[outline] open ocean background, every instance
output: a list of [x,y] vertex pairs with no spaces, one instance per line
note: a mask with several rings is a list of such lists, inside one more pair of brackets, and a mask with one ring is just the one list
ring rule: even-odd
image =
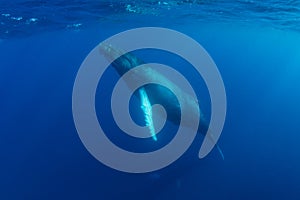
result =
[[[203,199],[250,199],[277,199],[300,200],[300,4],[299,0],[271,0],[263,1],[249,0],[227,1],[223,0],[141,1],[129,1],[73,0],[75,1],[49,0],[0,0],[0,185],[0,200],[21,199]],[[128,174],[116,171],[105,166],[90,155],[81,142],[75,128],[72,115],[72,90],[76,74],[82,62],[91,50],[100,42],[116,33],[129,29],[146,26],[155,26],[169,28],[185,33],[199,42],[213,58],[219,69],[226,88],[228,105],[225,126],[219,142],[225,156],[224,162],[215,148],[205,159],[198,160],[196,152],[200,146],[195,142],[186,154],[170,166],[159,171],[146,174]],[[198,93],[203,95],[203,109],[209,113],[209,98],[202,81],[184,66],[184,61],[166,53],[141,51],[136,54],[147,62],[157,62],[167,64],[185,73]],[[112,140],[125,148],[150,150],[157,147],[150,139],[143,147],[137,143],[127,143],[118,138],[119,130],[107,123],[111,118],[111,113],[107,112],[102,118],[102,123],[109,128]],[[101,82],[111,86],[118,78],[117,73],[112,69],[107,71],[106,76]],[[96,98],[98,108],[110,98],[109,94],[98,91]],[[166,136],[166,143],[170,138],[167,131]]]

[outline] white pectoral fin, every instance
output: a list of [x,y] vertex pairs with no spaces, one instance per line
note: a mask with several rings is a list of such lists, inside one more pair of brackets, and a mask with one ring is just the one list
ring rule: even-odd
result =
[[157,141],[157,139],[154,124],[153,119],[152,106],[150,102],[147,94],[145,89],[140,87],[139,92],[141,103],[141,109],[143,110],[145,123],[148,128],[149,128],[151,135],[153,139],[153,140]]

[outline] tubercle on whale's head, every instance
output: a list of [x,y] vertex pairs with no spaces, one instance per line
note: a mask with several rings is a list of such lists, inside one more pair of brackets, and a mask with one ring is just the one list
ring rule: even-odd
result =
[[143,61],[139,59],[131,53],[129,53],[122,49],[118,48],[115,47],[110,44],[103,42],[98,47],[98,48],[100,52],[112,65],[117,71],[121,76],[129,70],[139,65],[144,64],[144,62]]
[[99,50],[101,54],[105,56],[106,59],[109,59],[107,60],[111,62],[113,61],[119,57],[124,54],[124,51],[120,50],[122,49],[117,49],[112,46],[111,44],[105,43],[101,43],[99,46]]

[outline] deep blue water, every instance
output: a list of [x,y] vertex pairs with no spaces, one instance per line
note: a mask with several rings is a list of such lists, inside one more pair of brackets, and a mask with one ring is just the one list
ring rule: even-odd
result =
[[[175,199],[300,199],[300,105],[300,1],[220,1],[119,1],[35,1],[15,0],[0,2],[0,111],[0,137],[0,199]],[[114,34],[129,29],[145,26],[156,26],[168,28],[183,32],[198,41],[208,52],[217,64],[225,85],[228,104],[226,121],[219,143],[225,155],[224,161],[215,149],[204,159],[199,160],[194,152],[200,147],[194,143],[184,156],[170,166],[154,173],[142,174],[129,174],[113,170],[103,165],[92,156],[81,143],[75,128],[72,115],[72,90],[77,71],[85,57],[98,43]],[[160,62],[173,66],[189,77],[193,77],[193,72],[182,68],[183,62],[167,54],[156,55],[160,52],[145,52],[136,53],[147,62]],[[201,80],[190,78],[197,91],[203,95],[203,109],[209,113],[209,97]],[[118,132],[118,128],[111,128],[111,139],[127,148],[144,148],[136,142],[126,143],[113,134]],[[109,83],[118,79],[118,75],[112,70],[107,72],[108,77],[101,81]],[[110,97],[105,92],[96,95],[97,105],[101,107],[100,99]],[[151,142],[146,144],[145,149],[158,148]]]

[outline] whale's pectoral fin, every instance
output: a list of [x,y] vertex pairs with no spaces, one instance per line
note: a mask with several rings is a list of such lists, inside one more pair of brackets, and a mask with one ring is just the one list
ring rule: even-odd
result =
[[139,92],[141,103],[141,109],[142,109],[144,114],[144,118],[146,125],[149,129],[153,140],[157,141],[157,138],[154,125],[153,118],[152,110],[152,106],[150,102],[147,94],[145,88],[141,88],[140,87]]

